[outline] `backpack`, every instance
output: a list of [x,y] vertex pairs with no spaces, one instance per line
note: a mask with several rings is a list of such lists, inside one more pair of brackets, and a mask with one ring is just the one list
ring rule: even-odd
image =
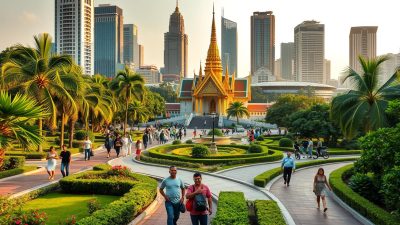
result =
[[[202,194],[199,194],[195,195],[193,203],[193,207],[195,211],[202,212],[207,210],[207,202],[205,196]],[[194,190],[194,185],[193,187],[193,192]]]

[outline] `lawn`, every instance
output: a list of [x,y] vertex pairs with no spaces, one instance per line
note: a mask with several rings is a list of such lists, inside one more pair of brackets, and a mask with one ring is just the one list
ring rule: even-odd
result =
[[46,213],[48,217],[46,224],[49,225],[58,225],[60,221],[64,221],[73,215],[76,217],[77,221],[85,217],[89,216],[87,202],[92,199],[96,199],[103,207],[112,202],[120,198],[122,196],[96,195],[82,195],[72,194],[56,193],[52,193],[40,197],[26,203],[23,208],[24,210],[37,209]]

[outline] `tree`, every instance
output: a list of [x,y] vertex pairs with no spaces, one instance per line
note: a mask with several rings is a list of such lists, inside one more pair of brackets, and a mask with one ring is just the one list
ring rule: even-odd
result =
[[160,94],[166,100],[164,101],[170,103],[174,103],[178,102],[177,99],[177,93],[174,89],[172,85],[166,82],[162,82],[159,87],[151,87],[149,88],[152,92]]
[[236,117],[237,121],[237,124],[239,124],[239,118],[241,118],[245,116],[249,117],[250,115],[248,111],[247,106],[246,108],[242,102],[234,102],[232,103],[231,103],[227,110],[227,116],[228,120],[230,117]]
[[133,102],[129,104],[128,113],[129,117],[134,121],[138,123],[147,121],[149,117],[149,112],[145,105],[138,101],[133,101]]
[[303,95],[299,95],[287,94],[288,95],[283,95],[279,97],[276,103],[269,108],[267,114],[266,118],[266,122],[273,123],[271,124],[276,124],[281,127],[290,127],[290,122],[289,117],[294,113],[308,108],[316,104],[324,104],[324,99],[317,97],[308,97]]
[[362,73],[360,74],[350,68],[348,68],[343,82],[349,79],[354,84],[355,88],[347,93],[334,98],[331,105],[331,117],[337,121],[346,138],[350,139],[356,136],[359,132],[364,133],[375,130],[379,128],[388,126],[387,115],[386,117],[385,111],[388,105],[388,101],[400,98],[400,85],[396,80],[399,75],[400,77],[400,70],[398,69],[385,84],[379,87],[379,69],[381,64],[389,58],[385,57],[380,57],[368,60],[361,56],[358,59],[362,67]]
[[[34,37],[36,48],[26,47],[18,44],[13,51],[9,54],[9,58],[7,62],[3,64],[4,80],[6,84],[10,86],[10,91],[19,91],[35,98],[38,104],[49,112],[49,125],[52,129],[56,128],[57,122],[57,108],[55,102],[55,97],[63,98],[67,98],[73,101],[72,97],[64,87],[62,71],[71,66],[72,60],[70,56],[62,55],[51,55],[51,38],[47,32]],[[38,117],[39,134],[42,135],[43,119]],[[39,151],[43,150],[42,149],[41,145],[39,145]]]
[[117,75],[111,84],[111,89],[115,91],[116,95],[121,97],[125,102],[125,113],[124,132],[124,136],[126,133],[127,124],[128,116],[128,109],[129,103],[133,100],[142,101],[144,92],[144,79],[139,75],[132,72],[129,67],[126,66],[124,71],[119,71]]
[[44,116],[45,114],[42,108],[36,104],[38,103],[26,95],[16,94],[13,98],[9,93],[4,91],[0,91],[0,169],[2,166],[4,155],[5,147],[11,144],[11,141],[16,140],[24,147],[39,145],[43,140],[39,133],[39,130],[37,126],[31,125],[31,122]]
[[388,107],[387,108],[385,112],[387,113],[388,117],[389,123],[392,127],[399,123],[400,121],[400,99],[396,99],[398,100],[389,101]]

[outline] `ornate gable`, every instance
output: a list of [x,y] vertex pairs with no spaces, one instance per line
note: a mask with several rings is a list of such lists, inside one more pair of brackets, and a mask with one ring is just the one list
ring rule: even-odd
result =
[[218,82],[215,77],[211,74],[204,79],[196,89],[194,93],[194,96],[200,95],[209,96],[217,96],[215,95],[223,96],[227,96],[227,92],[225,91],[223,85],[222,86],[221,82]]

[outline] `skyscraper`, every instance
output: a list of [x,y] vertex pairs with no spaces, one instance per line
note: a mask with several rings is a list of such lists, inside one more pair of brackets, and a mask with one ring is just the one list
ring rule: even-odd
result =
[[272,73],[274,72],[275,54],[275,17],[272,11],[268,11],[264,12],[254,12],[251,18],[251,74],[254,74],[259,68],[264,67]]
[[114,77],[118,71],[122,69],[123,57],[123,13],[122,9],[117,6],[106,4],[102,4],[95,8],[95,74],[99,73],[108,77]]
[[92,75],[94,72],[94,0],[67,0],[69,1],[61,0],[55,0],[55,40],[57,52],[59,54],[66,54],[71,56],[77,64],[81,66],[85,74]]
[[129,64],[134,64],[135,67],[140,67],[140,63],[139,61],[140,55],[139,51],[138,38],[138,29],[136,25],[134,24],[124,24],[124,63]]
[[378,27],[376,26],[363,26],[359,27],[351,27],[349,38],[349,66],[359,73],[361,69],[361,65],[359,64],[358,57],[361,56],[368,58],[368,59],[375,58],[377,53],[376,34]]
[[326,82],[324,63],[325,58],[324,57],[324,25],[316,21],[305,21],[294,28],[294,41],[295,51],[295,80],[298,81],[320,83],[325,84]]
[[294,79],[293,74],[294,76],[294,66],[295,54],[294,43],[292,42],[288,42],[290,43],[281,43],[281,78],[285,80],[292,80]]
[[228,64],[228,69],[230,73],[231,73],[235,72],[236,76],[238,71],[237,68],[237,49],[238,51],[237,44],[237,23],[227,19],[222,16],[221,19],[221,32],[222,40],[221,38],[222,48],[222,63],[224,74],[226,69],[226,65]]
[[144,64],[144,47],[143,45],[139,45],[139,67],[142,67]]
[[169,31],[164,34],[164,74],[170,74],[179,75],[179,77],[187,77],[188,51],[188,37],[185,33],[184,26],[184,20],[182,15],[179,10],[178,4],[177,3],[174,13],[170,16],[169,27]]

